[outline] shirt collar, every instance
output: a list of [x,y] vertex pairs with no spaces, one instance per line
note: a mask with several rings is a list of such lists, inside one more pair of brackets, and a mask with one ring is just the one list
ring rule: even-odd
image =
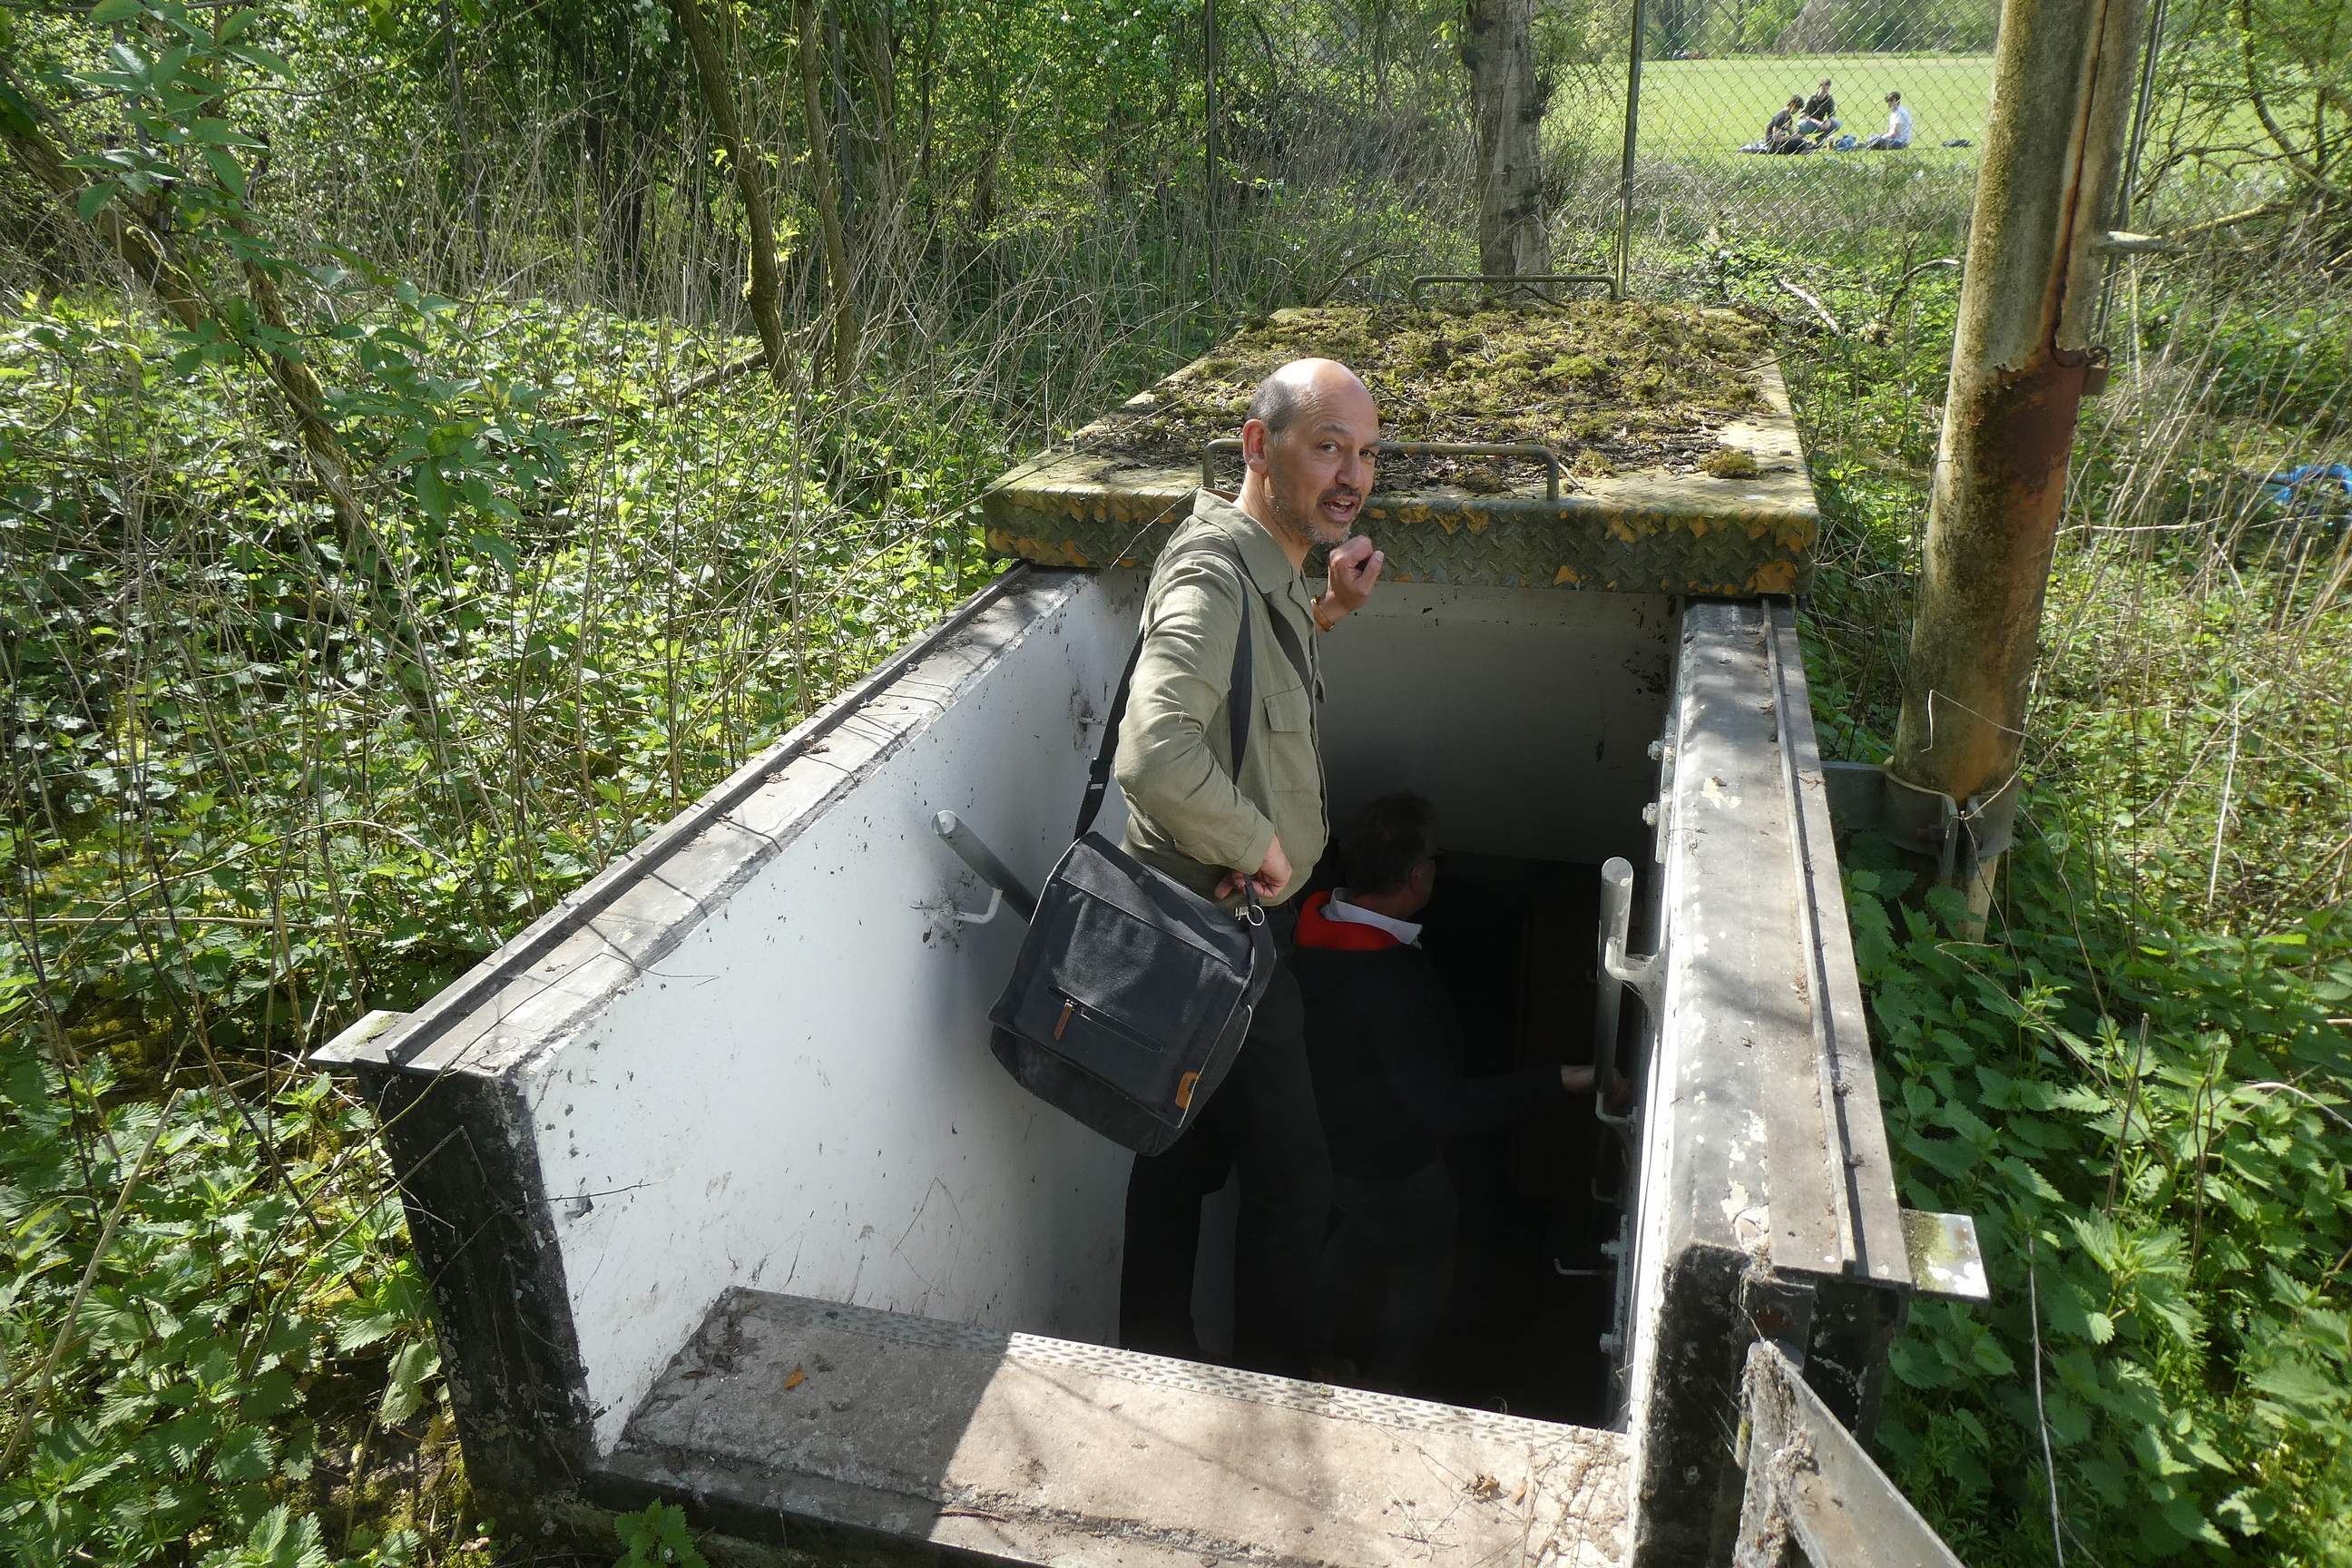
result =
[[1267,528],[1232,501],[1204,488],[1197,490],[1192,515],[1231,538],[1239,549],[1249,572],[1263,591],[1280,592],[1285,584],[1299,584],[1303,593],[1303,577],[1299,569],[1292,565],[1285,549]]
[[1346,901],[1349,889],[1343,888],[1333,890],[1323,910],[1326,919],[1368,926],[1386,932],[1405,945],[1418,946],[1423,926],[1418,923],[1400,921]]

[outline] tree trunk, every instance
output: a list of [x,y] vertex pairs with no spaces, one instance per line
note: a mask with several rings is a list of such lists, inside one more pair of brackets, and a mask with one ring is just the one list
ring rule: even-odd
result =
[[1538,86],[1530,32],[1532,0],[1466,0],[1462,58],[1470,71],[1476,140],[1476,182],[1479,202],[1478,236],[1481,272],[1497,277],[1550,273],[1552,266],[1541,201],[1539,136],[1546,96]]
[[847,75],[854,111],[857,163],[865,172],[866,205],[858,222],[856,263],[861,275],[886,284],[902,276],[898,263],[904,232],[907,197],[898,131],[899,110],[896,89],[897,49],[888,5],[863,5],[851,8],[854,20],[845,37]]
[[785,374],[785,348],[773,223],[762,173],[743,135],[730,80],[715,39],[696,0],[670,0],[694,59],[707,111],[727,153],[745,212],[751,251],[750,304],[772,378],[781,384]]
[[933,161],[933,139],[935,128],[934,100],[937,69],[937,41],[940,10],[940,0],[926,0],[924,41],[919,75],[919,102],[916,143],[917,173],[922,190],[927,219],[936,211]]
[[823,228],[834,318],[832,368],[836,385],[846,378],[857,353],[859,332],[840,197],[831,154],[831,132],[824,97],[832,73],[824,36],[810,0],[799,0],[796,5],[810,182]]
[[460,174],[467,216],[467,268],[473,265],[473,249],[481,244],[479,163],[471,131],[452,7],[449,0],[441,0],[439,18],[448,71],[454,122],[460,147]]
[[[329,499],[340,542],[349,551],[357,549],[364,534],[364,520],[352,484],[352,467],[324,412],[324,395],[307,363],[284,353],[254,351],[281,396],[302,443],[312,475]],[[194,331],[219,315],[214,304],[186,271],[163,235],[168,227],[159,219],[153,227],[129,216],[120,199],[100,208],[89,222],[105,244],[181,326]],[[35,125],[7,128],[7,141],[21,167],[73,211],[87,182]],[[248,262],[245,268],[258,316],[285,342],[293,338],[267,273]]]

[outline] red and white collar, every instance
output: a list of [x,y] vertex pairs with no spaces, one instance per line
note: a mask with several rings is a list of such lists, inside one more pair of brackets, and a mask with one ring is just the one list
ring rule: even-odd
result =
[[1346,889],[1311,895],[1302,905],[1296,940],[1302,945],[1317,949],[1365,952],[1419,944],[1422,925],[1394,919],[1345,901]]

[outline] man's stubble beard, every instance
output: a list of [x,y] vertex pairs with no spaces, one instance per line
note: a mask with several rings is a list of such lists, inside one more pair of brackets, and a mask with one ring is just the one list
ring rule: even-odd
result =
[[[1313,545],[1331,547],[1344,542],[1354,534],[1353,523],[1339,524],[1325,522],[1318,510],[1311,510],[1303,518],[1296,514],[1286,498],[1280,490],[1269,486],[1266,492],[1268,504],[1286,531]],[[1348,493],[1337,486],[1318,495],[1317,507],[1331,496]],[[1359,511],[1361,506],[1361,497],[1358,496]]]

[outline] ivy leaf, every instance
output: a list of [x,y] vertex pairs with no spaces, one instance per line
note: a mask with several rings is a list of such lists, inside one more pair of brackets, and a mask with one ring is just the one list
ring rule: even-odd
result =
[[435,465],[430,460],[417,464],[414,471],[415,494],[420,507],[428,518],[436,522],[446,522],[450,508],[450,499],[446,486]]
[[87,16],[87,21],[93,26],[110,26],[143,15],[146,9],[141,0],[101,0]]

